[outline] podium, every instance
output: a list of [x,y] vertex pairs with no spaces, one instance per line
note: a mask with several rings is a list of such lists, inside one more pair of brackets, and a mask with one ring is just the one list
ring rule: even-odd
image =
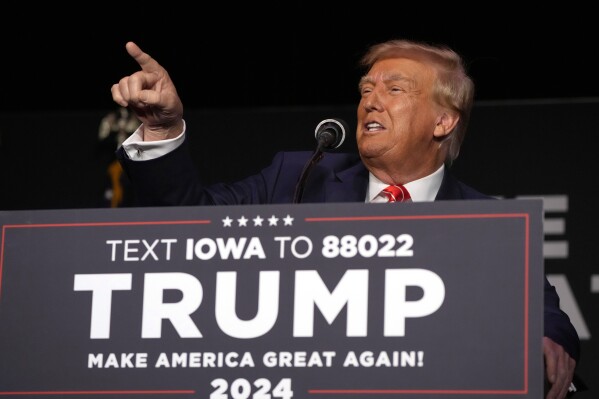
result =
[[354,203],[57,210],[0,212],[2,231],[0,258],[0,396],[18,396],[86,398],[96,397],[199,398],[467,398],[540,398],[543,391],[543,310],[542,203],[541,199],[444,201],[395,205]]

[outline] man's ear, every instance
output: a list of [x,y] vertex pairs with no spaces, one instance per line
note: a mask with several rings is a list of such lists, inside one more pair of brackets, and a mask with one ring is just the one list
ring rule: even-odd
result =
[[453,130],[457,124],[459,120],[459,116],[457,113],[443,112],[437,119],[434,131],[434,136],[439,139],[443,139],[449,135]]

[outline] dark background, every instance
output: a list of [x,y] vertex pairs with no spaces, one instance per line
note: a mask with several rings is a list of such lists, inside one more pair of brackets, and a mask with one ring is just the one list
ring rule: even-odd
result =
[[361,2],[357,5],[296,2],[267,3],[213,3],[182,6],[174,2],[152,5],[143,3],[128,4],[86,3],[82,8],[14,3],[1,28],[3,74],[0,110],[4,112],[24,112],[40,110],[69,110],[112,109],[110,87],[122,77],[136,71],[137,67],[124,48],[126,42],[132,39],[168,69],[187,108],[208,107],[304,106],[352,104],[357,103],[358,59],[370,44],[392,38],[407,38],[447,44],[464,56],[477,87],[476,100],[593,97],[599,95],[596,56],[597,27],[592,9],[568,7],[551,8],[544,4],[529,11],[501,3],[493,3],[461,8],[454,4],[417,6],[394,2]]

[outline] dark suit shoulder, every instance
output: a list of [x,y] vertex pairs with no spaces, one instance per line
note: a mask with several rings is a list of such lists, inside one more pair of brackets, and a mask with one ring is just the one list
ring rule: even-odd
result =
[[445,167],[444,175],[442,183],[436,198],[436,200],[449,200],[472,199],[494,199],[494,197],[487,195],[457,179],[448,167]]

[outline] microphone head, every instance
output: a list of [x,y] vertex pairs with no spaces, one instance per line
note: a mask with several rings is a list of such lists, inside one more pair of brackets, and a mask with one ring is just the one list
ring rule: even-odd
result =
[[322,120],[316,127],[315,132],[315,138],[319,143],[319,147],[324,151],[336,149],[342,145],[345,139],[346,133],[348,126],[346,122],[339,118],[333,118],[329,119]]

